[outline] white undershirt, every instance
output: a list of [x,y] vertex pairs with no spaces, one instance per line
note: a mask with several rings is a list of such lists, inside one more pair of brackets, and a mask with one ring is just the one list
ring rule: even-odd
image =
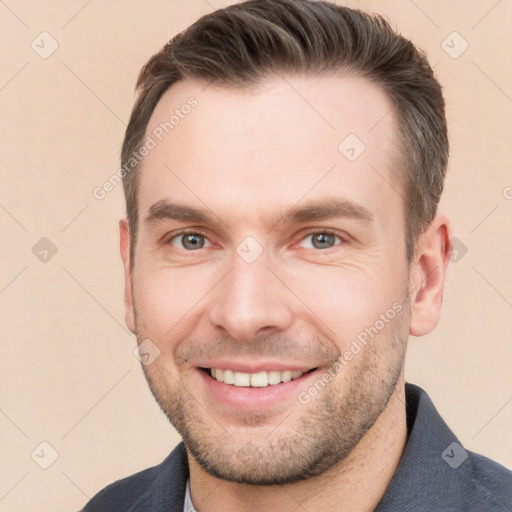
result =
[[186,491],[183,512],[197,512],[197,511],[193,505],[191,498],[190,489],[190,479],[188,479],[187,482],[186,487]]

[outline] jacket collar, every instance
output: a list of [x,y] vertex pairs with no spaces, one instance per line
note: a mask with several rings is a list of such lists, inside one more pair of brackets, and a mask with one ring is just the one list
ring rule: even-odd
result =
[[[468,455],[439,414],[427,394],[420,387],[406,383],[406,405],[408,429],[408,441],[397,470],[375,512],[394,512],[404,510],[461,510],[465,499],[463,489],[468,486],[471,471],[469,461],[464,461],[456,468],[452,467]],[[151,510],[155,512],[183,512],[186,484],[189,477],[189,467],[185,446],[182,441],[161,464],[159,473],[148,491],[141,496],[130,510]]]
[[384,495],[375,512],[445,510],[443,511],[462,510],[465,497],[464,489],[470,479],[471,470],[467,452],[462,447],[456,437],[443,420],[426,392],[416,385],[406,384],[406,406],[408,429],[408,441],[398,467]]

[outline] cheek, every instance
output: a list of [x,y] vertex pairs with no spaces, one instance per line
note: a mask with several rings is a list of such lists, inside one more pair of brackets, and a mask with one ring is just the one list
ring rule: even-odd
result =
[[393,304],[400,304],[402,296],[398,277],[380,271],[378,265],[368,266],[344,264],[339,266],[331,265],[311,265],[294,268],[293,273],[289,272],[286,281],[303,303],[302,311],[313,321],[327,338],[335,340],[341,351],[359,334],[379,320],[381,315],[393,308]]
[[[345,262],[341,265],[319,264],[303,261],[292,264],[279,263],[273,268],[285,284],[275,284],[282,287],[282,298],[293,311],[295,327],[300,328],[301,324],[311,326],[321,335],[337,344],[340,351],[344,351],[354,338],[377,321],[393,304],[401,299],[398,274],[392,275],[388,268],[384,268],[383,259],[375,256],[362,263]],[[178,268],[167,268],[157,265],[153,269],[148,266],[139,269],[136,276],[134,289],[138,331],[159,346],[160,350],[167,351],[202,327],[206,326],[205,317],[215,294],[216,300],[223,300],[218,289],[212,293],[216,286],[223,286],[220,282],[228,267],[216,265],[196,265]]]
[[137,328],[157,344],[168,345],[170,341],[184,337],[190,332],[189,326],[193,324],[201,307],[202,302],[212,287],[204,275],[189,268],[190,269],[160,269],[140,272],[134,286]]

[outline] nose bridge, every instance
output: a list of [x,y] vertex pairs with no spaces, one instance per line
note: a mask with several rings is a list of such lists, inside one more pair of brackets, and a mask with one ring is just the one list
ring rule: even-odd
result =
[[215,328],[224,330],[233,338],[240,341],[251,341],[261,329],[269,329],[284,330],[292,324],[291,300],[287,300],[284,284],[266,267],[269,262],[266,253],[261,254],[255,261],[249,262],[237,253],[232,256],[231,269],[219,285],[210,306],[209,318]]

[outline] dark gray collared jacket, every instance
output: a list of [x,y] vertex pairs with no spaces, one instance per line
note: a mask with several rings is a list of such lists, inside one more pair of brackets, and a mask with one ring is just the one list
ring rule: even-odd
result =
[[[408,439],[400,464],[375,512],[512,512],[512,471],[485,457],[465,450],[440,416],[426,392],[414,385],[406,384]],[[116,482],[108,486],[91,499],[82,512],[183,512],[185,492],[189,471],[185,447],[181,442],[161,464]]]

